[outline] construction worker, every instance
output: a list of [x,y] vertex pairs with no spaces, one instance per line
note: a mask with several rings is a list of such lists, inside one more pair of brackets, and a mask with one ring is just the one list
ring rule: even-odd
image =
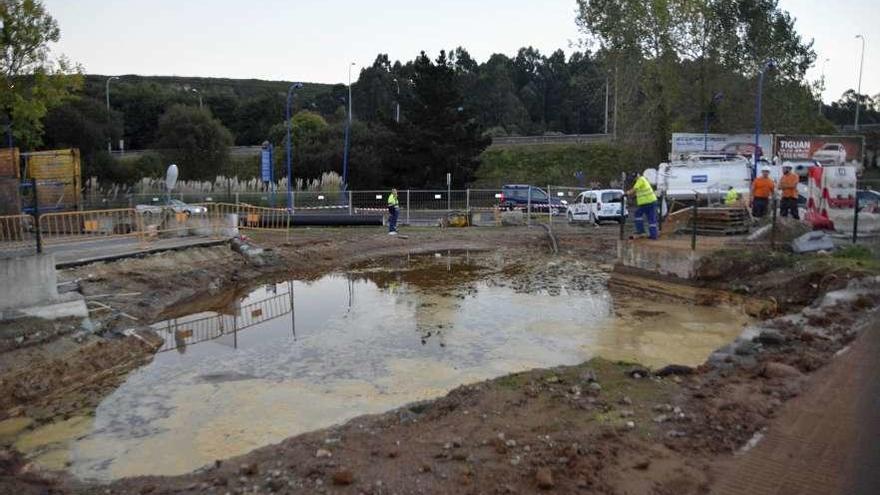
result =
[[756,178],[753,182],[751,190],[751,197],[752,215],[756,218],[763,218],[767,212],[770,199],[775,189],[775,185],[773,181],[770,177],[770,171],[769,167],[765,166],[761,170],[761,176]]
[[387,203],[389,214],[388,226],[389,228],[389,235],[397,235],[397,222],[399,214],[399,203],[397,195],[398,192],[396,188],[393,188],[387,199]]
[[626,193],[631,196],[635,194],[637,207],[634,218],[636,237],[644,237],[644,223],[646,217],[648,224],[649,238],[655,241],[658,237],[657,208],[657,198],[652,187],[647,179],[641,174],[639,174],[632,188]]
[[729,207],[733,207],[737,204],[739,197],[733,186],[729,186],[729,188],[725,196],[725,206]]
[[782,193],[782,197],[780,203],[780,215],[786,218],[790,212],[793,219],[799,219],[798,202],[798,195],[797,186],[799,182],[799,177],[792,172],[792,165],[783,163],[783,175],[778,183]]

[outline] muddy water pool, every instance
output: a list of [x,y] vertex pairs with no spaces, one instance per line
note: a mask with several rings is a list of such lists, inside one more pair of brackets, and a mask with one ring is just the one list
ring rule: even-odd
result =
[[[671,363],[696,364],[739,333],[747,320],[737,309],[664,304],[614,297],[605,287],[603,276],[592,269],[583,272],[596,283],[579,284],[577,275],[542,277],[547,287],[527,290],[458,253],[410,258],[383,265],[367,265],[312,281],[283,281],[258,287],[226,307],[178,317],[153,325],[166,344],[150,364],[131,374],[125,383],[103,401],[89,421],[77,422],[76,435],[41,453],[45,467],[66,468],[79,478],[105,480],[137,475],[186,473],[219,459],[235,456],[296,434],[336,424],[361,414],[382,412],[411,402],[440,396],[456,386],[527,369],[578,363],[595,356],[635,361],[654,366]],[[29,443],[39,446],[40,429],[29,433]]]

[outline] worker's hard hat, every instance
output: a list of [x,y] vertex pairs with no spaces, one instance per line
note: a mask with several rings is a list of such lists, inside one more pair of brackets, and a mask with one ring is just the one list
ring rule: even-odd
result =
[[787,168],[790,169],[792,168],[792,165],[789,163],[784,163],[782,166],[783,169]]
[[764,166],[761,168],[761,172],[770,172],[770,168],[768,166]]

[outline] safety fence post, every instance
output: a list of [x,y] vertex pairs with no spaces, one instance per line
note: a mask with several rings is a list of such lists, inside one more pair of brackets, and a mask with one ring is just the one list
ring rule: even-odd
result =
[[695,194],[695,199],[694,203],[692,207],[692,214],[691,237],[691,250],[695,250],[696,246],[697,235],[698,221],[698,205],[699,199],[698,194]]
[[547,197],[548,219],[548,223],[550,228],[552,228],[553,219],[552,214],[552,194],[551,187],[548,183],[547,190]]
[[530,186],[528,187],[527,208],[527,226],[531,227],[531,207],[532,187]]
[[771,198],[770,202],[772,223],[770,241],[771,239],[771,249],[775,251],[776,245],[777,223],[777,200],[774,194]]
[[619,226],[619,240],[623,241],[625,238],[625,224],[626,218],[625,214],[627,210],[627,198],[625,193],[622,198],[622,217]]
[[856,183],[856,191],[854,196],[853,217],[853,225],[852,244],[857,244],[858,236],[858,225],[859,209],[858,190],[859,192],[858,180]]
[[40,218],[39,197],[37,187],[37,179],[33,179],[34,208],[34,218],[36,229],[35,233],[36,245],[36,251],[39,255],[43,252],[42,233]]
[[466,188],[466,215],[470,216],[470,188]]
[[407,192],[406,205],[406,225],[409,226],[410,224],[410,191],[408,188]]
[[351,190],[349,190],[348,193],[348,209],[349,215],[353,215],[353,195]]

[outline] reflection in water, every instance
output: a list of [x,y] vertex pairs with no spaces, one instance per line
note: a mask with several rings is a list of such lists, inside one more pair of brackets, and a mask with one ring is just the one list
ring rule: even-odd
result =
[[[159,352],[177,349],[179,353],[184,354],[188,345],[219,339],[225,336],[231,336],[233,349],[238,347],[238,332],[242,331],[284,316],[294,311],[294,285],[291,281],[280,284],[269,284],[253,292],[243,299],[237,301],[230,314],[211,312],[204,312],[171,319],[152,325],[152,327],[165,341]],[[295,325],[295,318],[290,318],[291,337],[296,338]]]
[[698,349],[683,357],[704,356],[739,332],[743,318],[734,312],[712,307],[704,313],[670,307],[654,309],[676,315],[663,320],[666,339],[650,334],[658,328],[638,322],[638,317],[615,317],[610,293],[560,290],[561,295],[527,294],[481,282],[481,269],[464,259],[447,256],[430,262],[434,270],[423,270],[424,260],[404,261],[394,269],[363,268],[308,283],[293,281],[258,288],[227,313],[203,313],[156,325],[166,336],[167,349],[179,348],[178,332],[187,352],[162,352],[151,363],[134,374],[98,407],[91,432],[71,444],[72,472],[80,478],[110,479],[132,475],[185,473],[218,459],[234,456],[298,433],[336,424],[358,415],[381,412],[417,400],[436,397],[461,384],[533,368],[578,363],[595,355],[597,350],[624,353],[626,358],[656,364],[681,361],[681,341],[699,333]]

